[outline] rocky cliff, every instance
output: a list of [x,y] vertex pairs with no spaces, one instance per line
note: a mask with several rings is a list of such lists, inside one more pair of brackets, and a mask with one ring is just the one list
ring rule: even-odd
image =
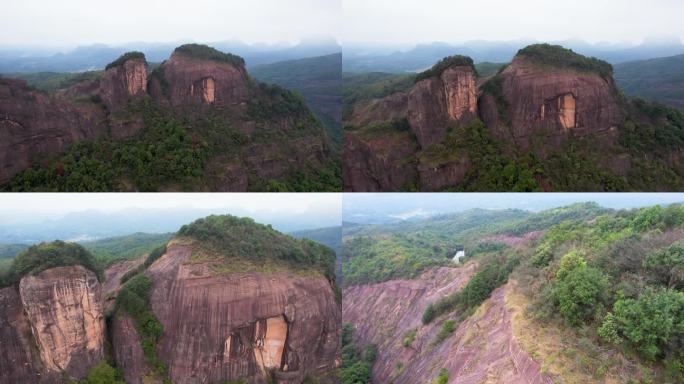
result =
[[[343,321],[355,324],[357,341],[360,345],[375,343],[378,347],[378,354],[372,369],[373,382],[384,383],[415,383],[431,382],[442,368],[449,372],[449,383],[518,383],[551,384],[552,380],[541,373],[539,364],[520,348],[514,338],[511,323],[511,316],[505,305],[505,287],[497,289],[487,301],[472,315],[461,323],[454,332],[443,341],[435,345],[435,339],[445,318],[427,325],[422,325],[421,316],[428,303],[460,290],[474,273],[475,265],[471,263],[459,268],[435,268],[427,271],[415,280],[397,280],[376,284],[349,287],[345,289],[343,303]],[[404,346],[404,339],[409,331],[415,332],[415,336],[408,346]]]
[[59,97],[49,96],[29,88],[24,81],[4,78],[0,78],[0,184],[6,183],[12,176],[24,169],[30,167],[35,157],[60,153],[70,144],[76,141],[93,139],[107,133],[107,127],[104,123],[105,113],[101,108],[85,103],[73,103]]
[[49,383],[62,382],[64,376],[76,378],[84,377],[89,368],[104,358],[105,328],[100,286],[95,273],[80,266],[68,266],[48,269],[36,275],[29,275],[22,278],[17,286],[4,288],[0,293],[0,298],[3,302],[0,312],[0,323],[1,341],[4,345],[0,363],[3,368],[3,373],[0,377],[0,383],[33,382]]
[[[168,375],[174,383],[202,383],[247,378],[252,382],[264,383],[272,375],[277,383],[301,383],[305,377],[321,377],[334,370],[339,363],[339,308],[335,302],[331,286],[325,278],[312,276],[299,276],[284,272],[270,274],[256,273],[217,273],[212,270],[211,263],[191,262],[192,255],[200,250],[187,245],[170,245],[166,254],[153,264],[146,273],[154,282],[151,294],[151,308],[164,327],[164,335],[157,348],[159,357],[168,364]],[[141,360],[132,360],[124,371],[142,372]],[[121,323],[120,329],[125,328],[125,323]]]
[[[335,151],[322,126],[298,96],[282,88],[258,83],[248,76],[242,58],[205,46],[190,44],[178,47],[167,61],[150,73],[143,53],[130,52],[108,65],[101,78],[82,82],[50,95],[31,90],[22,81],[0,78],[0,185],[11,182],[13,176],[32,166],[40,170],[45,179],[30,177],[31,183],[18,182],[10,185],[12,190],[53,189],[72,191],[79,186],[67,182],[73,169],[81,168],[81,164],[67,167],[65,163],[101,163],[119,167],[104,184],[125,190],[149,189],[147,180],[132,184],[128,174],[137,173],[130,165],[138,160],[127,159],[118,166],[113,160],[113,154],[94,148],[88,158],[58,157],[72,143],[101,137],[113,143],[109,147],[132,146],[161,130],[173,125],[181,126],[185,137],[179,141],[200,154],[185,154],[175,174],[185,174],[165,178],[167,182],[153,189],[237,190],[267,189],[270,184],[286,185],[288,189],[336,189],[340,181],[330,180],[329,173],[339,173]],[[154,150],[158,157],[177,157],[180,151],[170,145],[162,145]],[[137,153],[138,149],[120,148],[118,152]],[[190,172],[188,163],[197,169]],[[148,164],[150,159],[139,159]]]

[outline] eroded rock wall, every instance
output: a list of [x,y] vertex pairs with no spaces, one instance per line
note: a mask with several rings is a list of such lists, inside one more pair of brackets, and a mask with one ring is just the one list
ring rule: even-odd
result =
[[306,375],[315,377],[331,370],[339,363],[340,311],[335,301],[331,286],[324,278],[299,276],[283,272],[268,274],[251,273],[218,275],[205,263],[188,263],[193,250],[192,246],[170,245],[166,254],[154,263],[146,273],[154,282],[151,298],[151,308],[164,327],[164,335],[158,346],[158,356],[168,364],[169,375],[174,383],[199,383],[223,381],[247,377],[258,382],[266,382],[266,371],[272,371],[279,383],[300,383]]
[[95,274],[81,266],[51,268],[34,276],[24,276],[19,285],[22,304],[27,317],[43,363],[47,370],[56,371],[63,371],[74,377],[83,377],[90,367],[104,358],[105,327],[102,306],[100,286]]
[[112,112],[117,111],[125,107],[129,100],[133,98],[143,96],[147,94],[147,65],[145,59],[129,59],[119,66],[112,67],[106,71],[100,83],[100,96],[107,107]]
[[37,155],[48,155],[61,152],[70,144],[78,140],[94,139],[106,133],[105,112],[97,105],[83,103],[77,104],[58,97],[49,96],[29,88],[24,81],[11,79],[0,78],[0,184],[5,183],[17,173],[31,166],[33,158]]

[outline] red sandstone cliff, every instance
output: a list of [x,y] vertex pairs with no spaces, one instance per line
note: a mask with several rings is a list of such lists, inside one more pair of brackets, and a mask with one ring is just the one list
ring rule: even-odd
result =
[[25,276],[17,286],[0,289],[0,342],[4,344],[0,356],[0,367],[3,373],[0,377],[0,383],[34,382],[41,383],[55,383],[64,381],[64,377],[82,378],[92,366],[104,358],[105,327],[100,285],[94,273],[80,266],[71,266],[48,269],[34,276]]

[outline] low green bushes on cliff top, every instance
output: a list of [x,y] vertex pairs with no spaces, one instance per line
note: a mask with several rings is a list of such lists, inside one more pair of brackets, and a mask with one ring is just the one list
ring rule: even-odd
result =
[[449,56],[442,59],[430,68],[430,69],[420,73],[415,77],[414,82],[416,83],[422,80],[427,78],[439,76],[447,69],[451,67],[458,66],[466,66],[471,67],[476,74],[477,74],[473,61],[470,57],[458,55]]
[[236,66],[244,66],[245,63],[242,57],[232,54],[222,52],[212,47],[200,44],[185,44],[178,47],[174,51],[175,53],[179,53],[189,57],[227,63]]
[[518,51],[517,56],[522,56],[536,63],[555,67],[572,69],[583,72],[591,72],[596,73],[605,78],[612,76],[613,68],[611,64],[602,60],[592,57],[587,57],[576,53],[559,45],[543,44],[533,44]]
[[90,252],[80,245],[73,243],[68,243],[61,241],[55,241],[48,243],[41,243],[30,247],[18,255],[13,261],[11,266],[0,278],[0,286],[5,286],[13,284],[19,281],[23,276],[30,275],[34,275],[48,269],[65,266],[80,265],[94,272],[98,276],[98,280],[102,278],[102,271]]
[[307,239],[297,239],[274,230],[270,225],[257,224],[252,218],[240,218],[229,215],[212,215],[182,227],[177,234],[194,238],[228,258],[243,258],[257,262],[262,262],[272,259],[282,260],[297,266],[316,269],[323,273],[330,281],[334,281],[335,254],[333,250],[323,245]]
[[105,70],[116,67],[121,66],[127,61],[133,59],[141,59],[145,60],[145,56],[144,53],[137,51],[133,51],[122,54],[118,59],[117,59],[109,64],[105,67]]

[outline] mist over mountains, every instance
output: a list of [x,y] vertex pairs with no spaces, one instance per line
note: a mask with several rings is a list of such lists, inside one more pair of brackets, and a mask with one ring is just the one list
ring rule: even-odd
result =
[[[458,54],[471,57],[475,62],[509,62],[519,49],[539,41],[531,40],[499,41],[474,41],[462,43],[433,42],[418,44],[414,46],[399,46],[365,43],[344,43],[343,66],[343,72],[368,72],[372,71],[391,72],[415,72],[424,70],[443,57]],[[671,39],[648,39],[638,45],[622,43],[590,43],[580,40],[549,41],[548,43],[561,45],[585,56],[593,56],[615,64],[631,61],[678,55],[684,53],[684,44],[677,38]]]
[[[115,45],[97,44],[85,46],[79,46],[72,49],[62,51],[52,48],[18,47],[0,47],[0,73],[42,72],[46,71],[55,72],[77,72],[89,70],[103,69],[107,64],[124,53],[131,51],[139,51],[144,52],[148,62],[161,62],[166,59],[181,42],[159,43],[137,42],[121,45]],[[301,41],[298,45],[276,44],[249,44],[235,40],[207,43],[218,50],[242,56],[245,60],[247,67],[314,56],[321,56],[341,52],[341,47],[334,38],[322,38]]]

